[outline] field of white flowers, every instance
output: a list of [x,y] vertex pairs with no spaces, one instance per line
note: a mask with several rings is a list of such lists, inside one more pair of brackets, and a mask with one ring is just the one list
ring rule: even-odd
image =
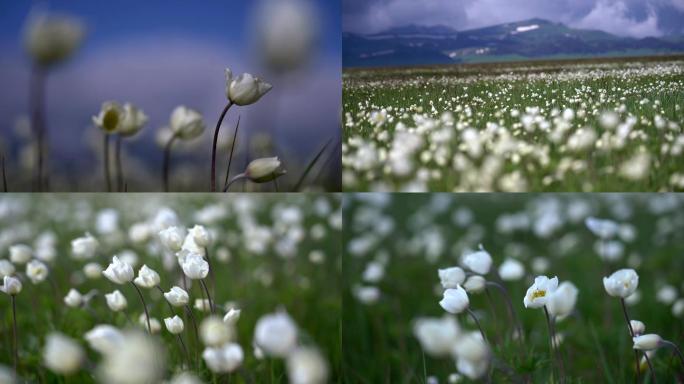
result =
[[684,189],[684,64],[681,57],[658,58],[520,63],[346,71],[343,75],[343,185],[345,190],[364,191],[597,191],[668,191]]
[[633,382],[670,383],[684,380],[684,359],[676,350],[684,345],[684,285],[680,276],[684,266],[684,196],[673,194],[458,194],[346,194],[343,201],[344,231],[343,278],[343,375],[357,383],[457,383],[461,382],[564,383],[620,383]]
[[0,201],[0,382],[202,383],[323,383],[340,381],[341,306],[340,287],[341,198],[336,195],[233,195],[229,198],[199,194],[189,195],[28,195],[6,194]]

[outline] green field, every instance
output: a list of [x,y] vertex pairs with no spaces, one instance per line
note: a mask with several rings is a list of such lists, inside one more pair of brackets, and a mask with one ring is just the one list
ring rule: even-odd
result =
[[[253,344],[255,325],[262,316],[284,309],[298,326],[298,345],[317,349],[327,363],[330,382],[340,382],[341,326],[340,269],[339,249],[341,236],[340,197],[335,195],[233,195],[223,198],[200,194],[153,196],[149,194],[117,195],[23,195],[11,194],[0,198],[0,259],[9,259],[9,246],[22,243],[33,247],[35,255],[45,254],[37,249],[52,249],[56,258],[45,262],[50,268],[48,279],[34,285],[27,277],[24,264],[14,263],[24,288],[16,297],[20,382],[62,383],[67,382],[95,382],[102,365],[103,357],[88,346],[83,335],[97,324],[110,324],[123,330],[134,328],[142,332],[146,327],[139,323],[143,310],[135,289],[129,285],[116,285],[104,277],[87,279],[83,271],[85,263],[95,262],[106,268],[114,255],[122,256],[131,251],[137,256],[136,273],[144,263],[162,276],[160,286],[167,292],[172,285],[182,286],[175,256],[163,255],[156,232],[171,209],[177,216],[177,225],[189,227],[199,222],[213,232],[213,241],[208,248],[214,277],[205,279],[217,305],[217,315],[223,317],[230,307],[241,308],[234,341],[244,350],[244,361],[235,372],[212,375],[204,363],[197,365],[196,356],[205,348],[196,341],[190,320],[185,315],[185,330],[181,333],[191,357],[188,365],[177,338],[164,327],[163,319],[170,316],[167,304],[156,289],[141,289],[151,316],[161,322],[161,330],[150,337],[160,346],[164,368],[161,377],[165,380],[182,371],[194,372],[204,382],[261,383],[289,383],[285,359],[268,357],[256,358]],[[50,332],[59,332],[72,338],[85,350],[87,358],[79,371],[68,377],[54,374],[46,368],[43,357],[46,337]],[[0,292],[0,367],[12,367],[12,313],[9,296]],[[88,260],[74,260],[70,241],[89,232],[101,243],[95,256]],[[108,308],[103,295],[119,289],[128,301],[128,309],[115,313]],[[93,296],[87,304],[74,308],[64,305],[64,298],[71,287],[83,294],[92,292]],[[134,224],[149,228],[149,238],[142,241],[129,233]],[[189,287],[190,305],[203,296],[197,281]],[[210,313],[193,309],[195,316],[200,323]],[[176,308],[178,315],[182,317],[182,308]]]
[[[553,376],[545,318],[542,309],[525,309],[522,299],[534,276],[543,274],[574,283],[579,290],[575,311],[555,326],[563,338],[560,347],[564,364],[564,383],[625,383],[634,381],[634,353],[618,298],[608,296],[602,284],[603,277],[620,268],[635,268],[639,276],[638,295],[627,300],[630,318],[644,321],[647,333],[654,333],[683,346],[684,287],[681,279],[684,232],[683,200],[681,196],[667,195],[570,194],[546,195],[349,194],[345,198],[343,321],[344,325],[343,358],[344,376],[354,383],[423,383],[430,382],[449,383],[449,376],[458,372],[451,357],[436,358],[424,353],[411,328],[418,317],[441,317],[447,314],[438,304],[443,295],[437,270],[458,265],[461,254],[482,244],[493,257],[492,270],[498,270],[505,258],[517,260],[524,266],[524,274],[519,280],[501,281],[493,271],[485,276],[488,281],[500,281],[512,299],[513,309],[522,322],[524,341],[513,340],[514,323],[509,319],[501,294],[495,290],[485,293],[470,293],[470,307],[477,315],[491,344],[494,367],[480,382],[559,382],[559,373]],[[613,261],[601,261],[595,249],[597,239],[584,224],[584,218],[590,215],[615,220],[626,228],[616,240],[624,246],[621,256]],[[684,378],[684,367],[670,349],[662,348],[651,357],[659,383],[675,382]],[[455,316],[463,330],[478,330],[465,312]],[[363,301],[360,287],[378,289],[379,295],[375,301]],[[385,274],[369,273],[370,265],[381,265]],[[675,293],[674,297],[665,298],[664,289]],[[642,371],[641,382],[651,382]],[[510,366],[512,374],[502,370],[502,366]],[[673,315],[679,305],[678,317]]]
[[343,183],[345,190],[448,191],[667,191],[684,189],[684,62],[681,57],[651,57],[479,64],[451,66],[345,70],[343,77],[343,131]]

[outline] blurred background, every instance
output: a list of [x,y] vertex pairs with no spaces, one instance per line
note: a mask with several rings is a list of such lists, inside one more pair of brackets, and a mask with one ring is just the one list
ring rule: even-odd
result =
[[[102,163],[102,132],[92,124],[91,117],[99,113],[101,104],[108,100],[133,103],[148,115],[149,121],[139,134],[124,141],[122,159],[128,190],[161,190],[162,149],[158,138],[161,128],[167,126],[172,109],[181,104],[198,110],[204,117],[207,128],[199,139],[175,144],[172,153],[171,190],[208,190],[212,138],[214,127],[226,102],[224,69],[229,66],[236,75],[247,71],[274,85],[273,89],[256,104],[230,109],[221,129],[218,176],[222,181],[230,140],[239,115],[242,119],[231,173],[241,172],[249,160],[259,157],[279,156],[288,172],[281,184],[294,185],[308,163],[327,142],[332,142],[307,179],[309,188],[321,190],[340,190],[339,122],[341,99],[341,27],[339,2],[318,0],[204,1],[200,3],[175,0],[146,2],[126,1],[112,2],[70,1],[0,2],[0,93],[0,152],[5,155],[9,190],[31,190],[30,176],[33,164],[29,93],[32,62],[24,44],[27,22],[33,13],[69,16],[82,23],[85,31],[82,43],[69,58],[50,68],[46,81],[45,114],[49,146],[47,161],[51,191],[104,190]],[[269,185],[248,185],[244,188],[273,188]]]

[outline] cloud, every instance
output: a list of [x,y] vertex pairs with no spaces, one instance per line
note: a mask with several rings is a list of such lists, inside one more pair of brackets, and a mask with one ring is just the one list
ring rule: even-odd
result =
[[684,0],[422,0],[343,0],[343,27],[344,31],[365,32],[376,32],[391,27],[409,24],[433,25],[440,24],[463,30],[516,21],[537,17],[577,27],[602,30],[619,35],[638,37],[684,33]]

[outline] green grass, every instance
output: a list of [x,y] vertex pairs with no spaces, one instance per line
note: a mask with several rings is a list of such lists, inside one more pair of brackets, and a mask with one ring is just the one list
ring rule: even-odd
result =
[[[538,238],[527,230],[508,235],[496,232],[495,223],[500,214],[532,210],[534,200],[557,199],[563,204],[580,199],[588,201],[598,217],[610,217],[614,207],[627,205],[635,213],[627,222],[634,225],[638,234],[637,240],[626,245],[626,255],[637,254],[644,260],[638,269],[641,300],[628,308],[631,318],[644,321],[647,333],[656,333],[682,346],[684,342],[682,319],[673,316],[669,306],[655,300],[656,291],[663,284],[673,284],[684,297],[681,274],[684,269],[683,251],[682,198],[674,208],[657,215],[647,212],[648,195],[623,195],[619,200],[614,196],[591,194],[530,195],[508,194],[452,195],[447,208],[430,208],[431,202],[437,195],[395,194],[386,208],[375,206],[351,194],[345,197],[345,224],[371,214],[373,224],[390,217],[395,228],[385,236],[376,232],[373,225],[345,225],[344,286],[344,320],[343,365],[344,375],[353,383],[424,383],[427,376],[436,376],[442,384],[456,369],[453,359],[424,356],[412,330],[412,321],[421,316],[441,316],[446,312],[437,304],[441,297],[436,291],[439,284],[437,269],[457,265],[464,244],[473,247],[480,241],[494,258],[494,269],[517,249],[522,250],[517,258],[527,266],[524,280],[504,283],[512,299],[514,309],[522,321],[525,337],[523,345],[510,338],[513,326],[507,315],[501,295],[492,290],[493,314],[485,294],[470,294],[471,307],[478,315],[488,337],[492,342],[494,356],[513,368],[517,376],[535,382],[551,382],[551,364],[547,331],[543,311],[523,308],[523,297],[534,275],[530,268],[532,257],[546,257],[551,262],[546,275],[573,282],[579,289],[576,313],[558,323],[557,329],[565,336],[561,346],[565,364],[565,383],[623,383],[632,381],[634,354],[618,299],[608,297],[601,281],[608,272],[627,267],[627,256],[616,262],[604,264],[592,249],[595,239],[581,222],[565,224],[548,239]],[[358,284],[373,285],[362,281],[362,274],[368,262],[383,254],[389,255],[384,278],[377,285],[382,293],[379,302],[364,305],[354,297],[353,288]],[[673,382],[684,377],[684,369],[667,349],[661,349],[653,359],[659,382]],[[426,250],[410,246],[423,237],[422,230],[439,231],[446,244],[435,262],[426,261]],[[375,245],[361,255],[350,255],[348,245],[350,241],[365,236],[376,237]],[[451,214],[462,206],[474,213],[474,223],[462,228],[451,222]],[[576,236],[577,246],[564,254],[559,250],[562,239],[569,235]],[[671,223],[672,232],[656,240],[658,221]],[[513,378],[495,369],[491,382],[512,382]],[[477,330],[464,313],[457,316],[461,326],[469,330]],[[466,239],[481,231],[482,238]]]
[[[20,363],[19,374],[27,382],[94,382],[93,370],[84,370],[72,377],[66,378],[51,373],[42,365],[42,349],[48,332],[58,331],[74,338],[88,350],[88,359],[95,366],[101,358],[87,347],[82,335],[99,323],[111,324],[123,328],[128,327],[126,318],[122,313],[114,314],[107,308],[103,295],[119,288],[129,302],[127,312],[135,322],[143,310],[134,289],[129,286],[116,286],[104,277],[97,280],[85,280],[80,272],[84,263],[70,259],[70,241],[89,230],[104,244],[95,260],[106,267],[112,256],[124,249],[133,249],[141,259],[138,268],[144,263],[161,274],[161,287],[167,291],[176,281],[176,272],[164,270],[159,258],[148,253],[146,246],[137,246],[127,241],[116,245],[107,245],[94,229],[94,214],[103,208],[115,208],[119,213],[124,236],[132,223],[145,220],[164,206],[174,209],[185,226],[194,226],[193,214],[204,206],[217,204],[227,208],[229,215],[209,227],[217,231],[218,237],[210,249],[216,277],[215,295],[218,305],[234,300],[242,310],[237,327],[237,340],[244,350],[245,360],[240,371],[231,375],[232,383],[287,383],[287,375],[284,360],[254,358],[252,343],[255,324],[261,316],[284,308],[300,327],[300,342],[319,348],[329,363],[331,382],[340,382],[341,340],[339,333],[341,326],[340,272],[339,247],[341,232],[328,224],[330,218],[339,207],[339,195],[236,195],[220,198],[201,194],[156,196],[145,194],[125,195],[8,195],[0,199],[0,206],[26,209],[18,215],[5,217],[0,225],[0,233],[8,234],[12,229],[27,227],[31,230],[14,241],[31,243],[41,231],[53,231],[58,239],[57,255],[51,274],[57,289],[53,289],[48,281],[35,286],[24,278],[22,291],[17,297],[17,307]],[[256,223],[274,230],[275,209],[294,207],[302,211],[304,236],[292,258],[283,258],[276,253],[274,244],[268,245],[264,254],[251,253],[245,246],[243,230],[238,226],[238,220],[247,216],[236,209],[245,202],[238,199],[248,199],[253,205],[253,217]],[[169,316],[167,305],[156,291],[142,289],[151,315],[162,322],[162,331],[155,336],[162,344],[167,357],[167,377],[178,370],[183,360],[176,338],[164,329],[163,318]],[[0,297],[0,364],[11,367],[11,309],[9,297],[3,293]],[[90,304],[90,310],[66,307],[62,300],[71,286],[83,293],[95,288],[99,293]],[[188,319],[183,336],[193,358],[198,350]],[[314,264],[308,260],[311,250],[321,250],[325,257],[323,264]],[[226,262],[216,261],[218,247],[228,247],[232,257]],[[326,230],[325,238],[313,239],[309,232],[314,225],[322,225]],[[199,368],[191,369],[209,383],[213,377],[203,363]],[[321,216],[314,211],[314,201],[329,205],[331,213]],[[191,302],[200,297],[197,283],[190,292]],[[7,252],[3,246],[0,257],[7,258]],[[227,375],[222,375],[220,382],[230,379]],[[206,315],[195,311],[199,320]]]
[[[431,191],[473,190],[503,190],[497,183],[501,176],[518,171],[527,183],[522,191],[659,191],[681,189],[671,182],[672,175],[684,173],[682,155],[662,152],[684,135],[684,82],[682,61],[673,62],[663,59],[650,58],[644,61],[628,61],[623,59],[517,63],[427,67],[347,71],[344,78],[344,142],[348,147],[344,155],[346,175],[354,177],[344,185],[346,190],[374,190],[376,182],[397,190],[416,178],[417,169],[439,172],[425,182],[427,189]],[[460,132],[468,126],[483,132],[489,123],[494,123],[534,149],[529,153],[519,151],[520,161],[512,161],[511,157],[516,151],[508,152],[501,157],[503,164],[492,185],[477,188],[465,182],[466,175],[452,166],[452,156],[464,153]],[[384,168],[387,162],[381,160],[369,170],[356,169],[349,164],[356,154],[353,141],[360,139],[382,150],[391,151],[397,123],[401,123],[410,129],[418,126],[417,118],[435,120],[436,126],[419,135],[425,143],[412,158],[415,168],[409,176],[395,175]],[[632,130],[638,132],[628,138],[624,147],[603,150],[595,146],[572,153],[565,149],[569,136],[580,128],[591,127],[600,139],[606,132],[614,136],[614,129],[606,129],[599,124],[599,117],[605,111],[619,110],[620,123],[632,115],[638,119]],[[551,141],[547,130],[537,128],[529,132],[519,125],[527,107],[540,107],[540,115],[555,129],[553,112],[562,113],[568,107],[576,113],[569,129],[558,142]],[[641,150],[647,151],[651,155],[650,169],[642,179],[630,180],[618,175],[619,167]],[[443,127],[450,127],[438,121],[444,112],[452,113],[454,120],[453,137],[445,144],[434,142],[429,133]],[[421,151],[435,152],[437,147],[448,153],[445,164],[419,157]],[[480,158],[467,157],[472,163],[470,170],[481,167],[492,152],[492,139],[485,142],[484,156]],[[561,163],[581,161],[584,169],[558,176]],[[380,126],[370,121],[370,113],[386,110],[389,120]],[[660,129],[653,124],[656,115],[677,126]],[[657,64],[672,65],[676,70],[654,69]],[[539,153],[548,153],[547,161],[539,161]],[[379,134],[388,134],[389,140],[381,141]],[[510,116],[513,109],[520,111],[520,116]],[[470,108],[471,115],[465,113],[466,107]]]

